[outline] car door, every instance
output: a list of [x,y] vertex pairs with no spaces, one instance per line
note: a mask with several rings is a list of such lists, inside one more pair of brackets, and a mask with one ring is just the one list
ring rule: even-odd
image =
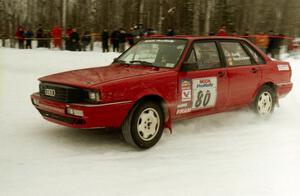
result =
[[222,108],[226,102],[227,90],[227,77],[226,68],[221,60],[218,45],[213,41],[198,41],[193,43],[187,56],[182,66],[178,76],[178,85],[179,98],[176,110],[176,115],[178,118],[191,116],[203,113],[211,113]]
[[252,99],[254,93],[258,87],[260,83],[261,73],[261,69],[254,60],[249,51],[244,47],[240,41],[232,40],[228,40],[224,41],[219,42],[222,49],[225,60],[227,65],[228,87],[229,89],[227,102],[226,107],[231,108],[238,107],[250,103]]

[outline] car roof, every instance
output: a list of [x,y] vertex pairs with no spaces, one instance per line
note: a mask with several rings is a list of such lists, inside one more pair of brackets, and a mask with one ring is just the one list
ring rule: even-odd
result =
[[148,39],[156,39],[154,38],[161,39],[184,39],[193,41],[194,40],[208,40],[206,39],[213,40],[222,40],[226,39],[231,40],[246,40],[243,38],[232,36],[202,36],[184,35],[167,36],[157,35],[152,35],[145,38]]

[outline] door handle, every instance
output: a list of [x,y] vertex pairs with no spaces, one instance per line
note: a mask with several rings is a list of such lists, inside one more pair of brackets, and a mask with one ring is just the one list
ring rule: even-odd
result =
[[258,69],[257,68],[253,68],[251,69],[252,73],[257,73]]
[[218,73],[218,77],[223,77],[225,74],[225,72],[223,71],[219,71]]

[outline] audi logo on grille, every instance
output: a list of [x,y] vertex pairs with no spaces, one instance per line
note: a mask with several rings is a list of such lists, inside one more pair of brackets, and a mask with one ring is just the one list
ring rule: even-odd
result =
[[54,89],[45,89],[45,95],[49,96],[54,97],[56,93]]

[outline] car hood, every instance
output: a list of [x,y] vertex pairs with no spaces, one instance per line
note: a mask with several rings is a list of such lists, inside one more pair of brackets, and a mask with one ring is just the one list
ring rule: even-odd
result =
[[147,66],[136,65],[132,66],[120,65],[110,65],[110,66],[82,69],[59,73],[39,78],[40,81],[45,82],[60,84],[72,86],[83,87],[91,87],[98,84],[112,81],[131,77],[152,74],[167,71],[170,69],[163,68],[159,68]]

